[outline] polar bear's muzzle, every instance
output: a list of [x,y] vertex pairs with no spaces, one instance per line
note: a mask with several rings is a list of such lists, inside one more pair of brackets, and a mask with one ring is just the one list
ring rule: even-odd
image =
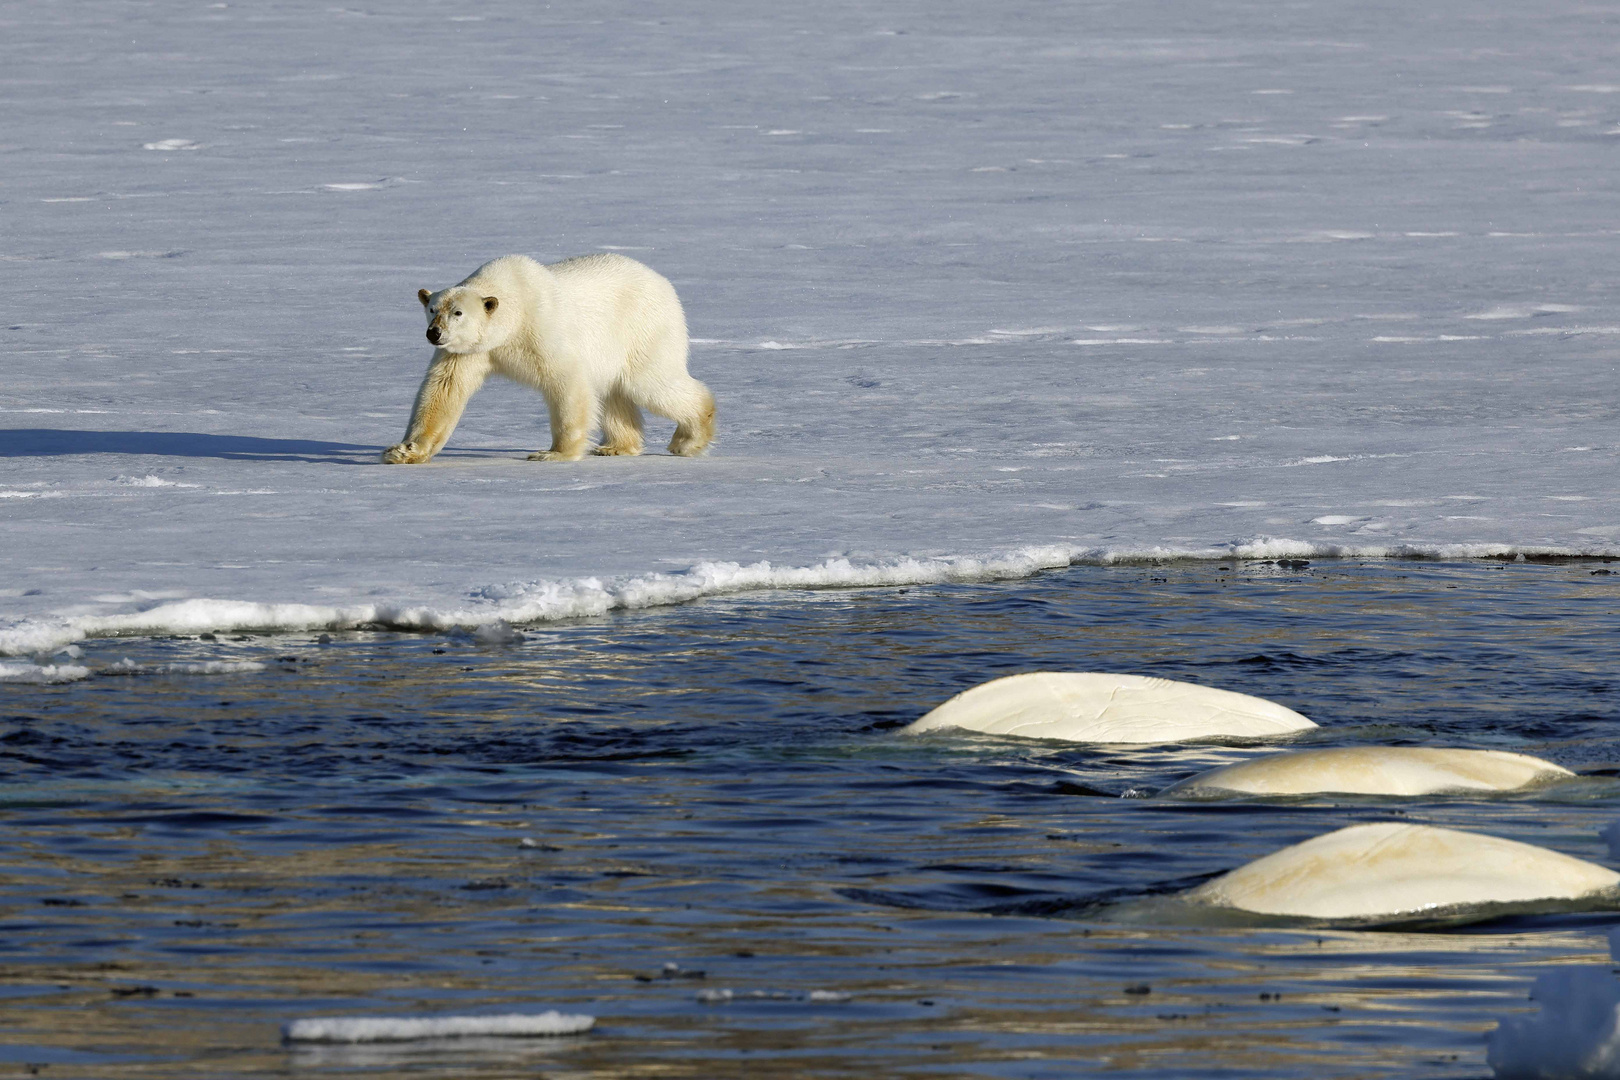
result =
[[426,332],[427,340],[431,343],[436,345],[440,343],[441,337],[441,332],[437,326],[429,326]]

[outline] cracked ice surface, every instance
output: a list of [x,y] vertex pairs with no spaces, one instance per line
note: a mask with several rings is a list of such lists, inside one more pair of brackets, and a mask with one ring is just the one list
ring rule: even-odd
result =
[[[7,28],[28,75],[6,83],[9,122],[0,138],[0,260],[7,298],[0,403],[0,652],[30,652],[90,633],[385,619],[418,626],[583,613],[732,589],[1014,574],[1065,561],[1161,554],[1620,552],[1620,500],[1615,487],[1620,305],[1613,273],[1620,96],[1610,92],[1600,15],[1582,6],[1452,2],[1395,17],[1356,5],[861,5],[595,4],[589,12],[494,1],[453,22],[428,5],[140,8],[87,2],[68,20],[19,20]],[[448,451],[428,467],[381,467],[375,454],[400,436],[428,352],[414,290],[454,283],[487,257],[518,251],[544,258],[618,249],[669,275],[683,296],[695,340],[691,367],[719,398],[721,440],[711,458],[523,462],[548,440],[540,398],[494,383],[475,398]],[[670,425],[652,420],[648,445],[662,447]]]

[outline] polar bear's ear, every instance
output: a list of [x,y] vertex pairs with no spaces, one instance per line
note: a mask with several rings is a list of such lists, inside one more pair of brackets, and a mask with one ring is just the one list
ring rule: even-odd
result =
[[424,289],[419,289],[417,294],[419,301],[423,304],[424,308],[428,303],[431,294],[427,289],[423,288]]
[[487,314],[495,312],[499,302],[496,296],[483,297],[483,306]]

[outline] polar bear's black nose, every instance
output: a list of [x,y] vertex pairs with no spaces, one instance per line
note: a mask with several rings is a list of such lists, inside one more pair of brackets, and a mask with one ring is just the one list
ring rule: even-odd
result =
[[426,332],[426,336],[430,343],[438,344],[440,339],[440,331],[435,327],[429,327]]

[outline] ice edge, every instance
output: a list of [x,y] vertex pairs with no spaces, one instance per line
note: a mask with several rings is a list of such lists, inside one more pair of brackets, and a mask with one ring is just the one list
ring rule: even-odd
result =
[[1561,557],[1620,557],[1620,546],[1555,547],[1504,543],[1349,545],[1264,537],[1206,547],[1157,546],[1105,548],[1064,545],[1028,546],[990,554],[853,560],[844,556],[801,567],[777,567],[769,563],[699,562],[686,571],[621,577],[517,582],[475,589],[464,607],[438,607],[388,603],[335,606],[198,598],[166,602],[135,611],[109,614],[66,614],[13,620],[0,626],[0,656],[38,655],[85,639],[255,630],[285,632],[374,628],[414,631],[473,629],[502,623],[531,624],[678,604],[706,597],[769,590],[876,587],[1014,579],[1065,566],[1224,559],[1349,558],[1459,559]]

